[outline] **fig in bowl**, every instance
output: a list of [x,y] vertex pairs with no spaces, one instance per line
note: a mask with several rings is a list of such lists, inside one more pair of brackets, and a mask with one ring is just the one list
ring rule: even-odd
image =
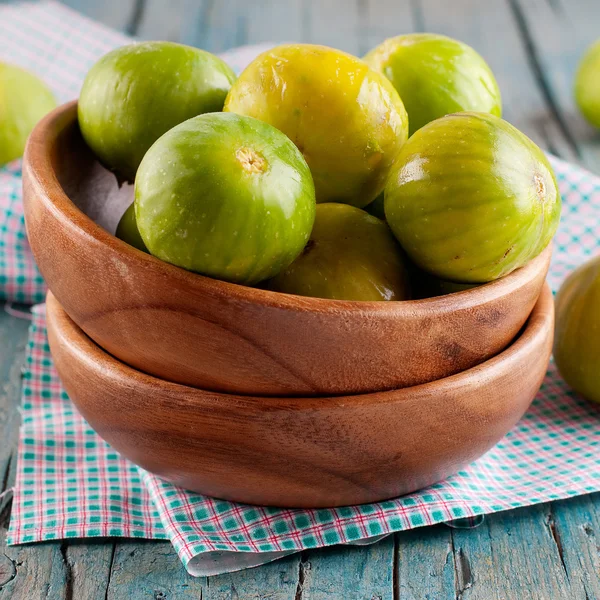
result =
[[213,113],[196,117],[177,126],[161,137],[150,149],[140,165],[135,182],[135,210],[138,229],[150,253],[163,260],[189,270],[220,279],[252,285],[276,275],[296,258],[308,240],[315,217],[315,192],[309,169],[299,150],[286,136],[269,124],[247,117],[229,113]]
[[137,221],[135,215],[135,205],[132,203],[127,209],[121,218],[118,224],[115,236],[141,251],[148,252],[148,250],[141,236],[137,225]]
[[384,205],[387,221],[403,248],[418,267],[441,279],[462,283],[484,283],[498,279],[523,266],[548,246],[558,226],[561,208],[561,200],[554,172],[543,152],[519,130],[501,119],[485,113],[457,113],[432,121],[412,136],[402,149],[386,186]]
[[78,109],[79,122],[83,137],[103,165],[116,173],[120,179],[133,182],[138,167],[145,153],[158,138],[174,126],[194,116],[221,110],[226,96],[236,76],[225,62],[208,52],[180,44],[162,41],[152,41],[132,44],[115,49],[104,56],[91,68],[86,77],[80,95]]
[[450,113],[466,111],[479,111],[501,116],[502,108],[500,91],[493,73],[483,58],[471,47],[459,41],[442,35],[426,33],[416,33],[395,37],[385,41],[366,55],[365,60],[371,67],[387,76],[395,87],[403,101],[408,114],[411,135],[429,122]]
[[351,204],[360,207],[366,206],[382,191],[391,165],[408,136],[408,120],[402,100],[387,78],[369,68],[365,62],[343,52],[322,46],[306,44],[296,44],[276,47],[258,56],[242,73],[227,95],[224,110],[260,119],[278,128],[296,144],[303,154],[311,170],[315,185],[317,202],[334,202]]
[[391,301],[406,300],[410,298],[408,272],[405,266],[403,253],[386,223],[358,208],[344,204],[324,203],[317,205],[315,223],[308,244],[298,258],[286,269],[270,281],[269,289],[298,295],[339,300],[368,301]]

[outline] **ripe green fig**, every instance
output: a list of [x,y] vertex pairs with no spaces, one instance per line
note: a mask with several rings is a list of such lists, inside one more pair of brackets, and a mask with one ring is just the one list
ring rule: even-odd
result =
[[408,123],[405,109],[397,92],[385,77],[369,68],[364,61],[340,51],[326,47],[307,44],[278,46],[258,56],[246,69],[232,87],[223,110],[253,117],[269,123],[284,132],[301,150],[311,170],[315,185],[317,202],[341,202],[361,207],[367,205],[382,191],[390,168],[408,134]]
[[384,206],[388,223],[401,245],[417,266],[439,278],[462,283],[483,283],[497,279],[522,266],[541,252],[552,239],[560,220],[561,200],[553,170],[543,152],[526,136],[507,122],[486,113],[458,113],[443,117],[426,125],[410,138],[400,153],[386,186]]
[[272,126],[252,118],[226,113],[211,113],[192,118],[167,132],[148,151],[139,168],[135,183],[135,213],[140,234],[151,254],[167,262],[219,279],[251,285],[273,276],[290,264],[302,250],[309,238],[315,215],[315,192],[309,169],[300,152],[286,136]]
[[269,287],[273,290],[297,295],[339,300],[378,301],[403,300],[410,298],[408,275],[401,250],[385,222],[353,206],[334,203],[317,204],[315,222],[309,242],[300,256],[286,269],[269,282]]
[[115,172],[120,178],[132,182],[138,167],[147,150],[160,136],[176,125],[194,116],[222,110],[224,100],[235,78],[233,71],[218,57],[199,49],[170,42],[143,42],[124,46],[106,54],[89,71],[82,87],[78,107],[79,124],[85,141],[104,165]]
[[410,135],[429,122],[450,113],[469,111],[486,112],[500,117],[502,110],[500,92],[495,77],[484,59],[471,47],[461,42],[442,35],[423,33],[417,33],[398,36],[387,40],[367,54],[364,59],[372,68],[386,75],[394,85],[403,101],[409,116]]
[[567,383],[575,390],[590,400],[600,403],[600,337],[597,333],[600,329],[600,257],[596,257],[578,268],[565,280],[557,295],[555,304],[556,312],[556,322],[554,346],[554,358],[559,371]]
[[583,115],[590,124],[600,129],[600,39],[588,49],[581,60],[578,67],[575,80],[575,99]]
[[9,162],[22,156],[28,136],[39,120],[56,107],[56,101],[52,93],[41,80],[34,75],[16,66],[0,63],[0,165]]
[[135,215],[135,206],[133,202],[125,212],[121,218],[117,227],[115,236],[134,247],[144,252],[149,252],[139,232]]

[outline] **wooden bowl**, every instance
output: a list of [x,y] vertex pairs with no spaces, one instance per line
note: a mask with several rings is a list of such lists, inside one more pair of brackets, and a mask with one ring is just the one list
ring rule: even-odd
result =
[[185,271],[139,251],[111,235],[123,211],[132,199],[130,186],[118,187],[115,177],[100,166],[82,140],[76,118],[76,103],[70,103],[54,111],[37,126],[26,149],[24,172],[25,217],[30,244],[46,283],[69,315],[96,343],[126,364],[164,379],[211,390],[253,395],[324,395],[351,394],[392,389],[433,381],[474,366],[503,350],[519,332],[538,298],[549,264],[550,248],[522,269],[496,282],[468,291],[432,299],[403,302],[348,302],[298,297],[222,282]]
[[48,332],[51,351],[65,389],[88,423],[119,452],[144,468],[180,486],[208,495],[245,503],[299,507],[323,507],[373,502],[409,493],[443,479],[482,455],[513,427],[530,405],[545,375],[552,345],[554,308],[551,291],[546,285],[522,333],[509,348],[481,365],[438,381],[404,389],[345,397],[289,398],[236,396],[207,391],[164,381],[137,371],[108,355],[79,329],[49,293],[47,307]]

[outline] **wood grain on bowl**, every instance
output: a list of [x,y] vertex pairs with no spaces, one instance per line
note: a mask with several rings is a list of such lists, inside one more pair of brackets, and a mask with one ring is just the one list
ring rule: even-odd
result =
[[319,507],[366,503],[402,495],[439,481],[480,456],[516,424],[531,403],[545,375],[552,345],[554,314],[553,296],[546,285],[522,333],[506,351],[478,366],[442,380],[398,390],[361,395],[314,398],[287,398],[236,396],[207,391],[164,381],[134,370],[100,349],[68,316],[50,293],[47,302],[48,335],[52,356],[66,391],[91,426],[118,451],[134,462],[176,484],[207,495],[242,502],[278,506]]
[[400,388],[435,380],[477,365],[505,348],[520,330],[538,298],[550,262],[550,248],[523,268],[500,280],[472,290],[431,299],[402,302],[347,302],[299,297],[222,282],[185,271],[139,251],[110,234],[131,199],[131,189],[119,188],[115,177],[100,166],[82,140],[76,120],[76,103],[66,104],[44,119],[30,137],[24,163],[24,194],[26,225],[31,247],[46,282],[68,314],[96,343],[124,362],[140,370],[168,380],[212,390],[251,395],[286,395],[295,396],[349,394]]

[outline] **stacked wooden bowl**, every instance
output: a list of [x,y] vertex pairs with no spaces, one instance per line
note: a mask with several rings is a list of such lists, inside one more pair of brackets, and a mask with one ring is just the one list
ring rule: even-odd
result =
[[301,507],[335,506],[376,501],[407,493],[443,479],[488,450],[521,418],[538,390],[545,373],[551,349],[553,325],[553,297],[544,282],[550,259],[550,249],[508,277],[474,289],[431,299],[402,302],[345,302],[299,297],[231,284],[189,273],[130,247],[111,234],[132,193],[99,165],[81,138],[74,102],[58,109],[40,123],[29,140],[24,170],[26,224],[31,247],[50,290],[47,307],[49,341],[56,366],[68,394],[94,429],[128,459],[176,484],[207,495],[248,503]]

